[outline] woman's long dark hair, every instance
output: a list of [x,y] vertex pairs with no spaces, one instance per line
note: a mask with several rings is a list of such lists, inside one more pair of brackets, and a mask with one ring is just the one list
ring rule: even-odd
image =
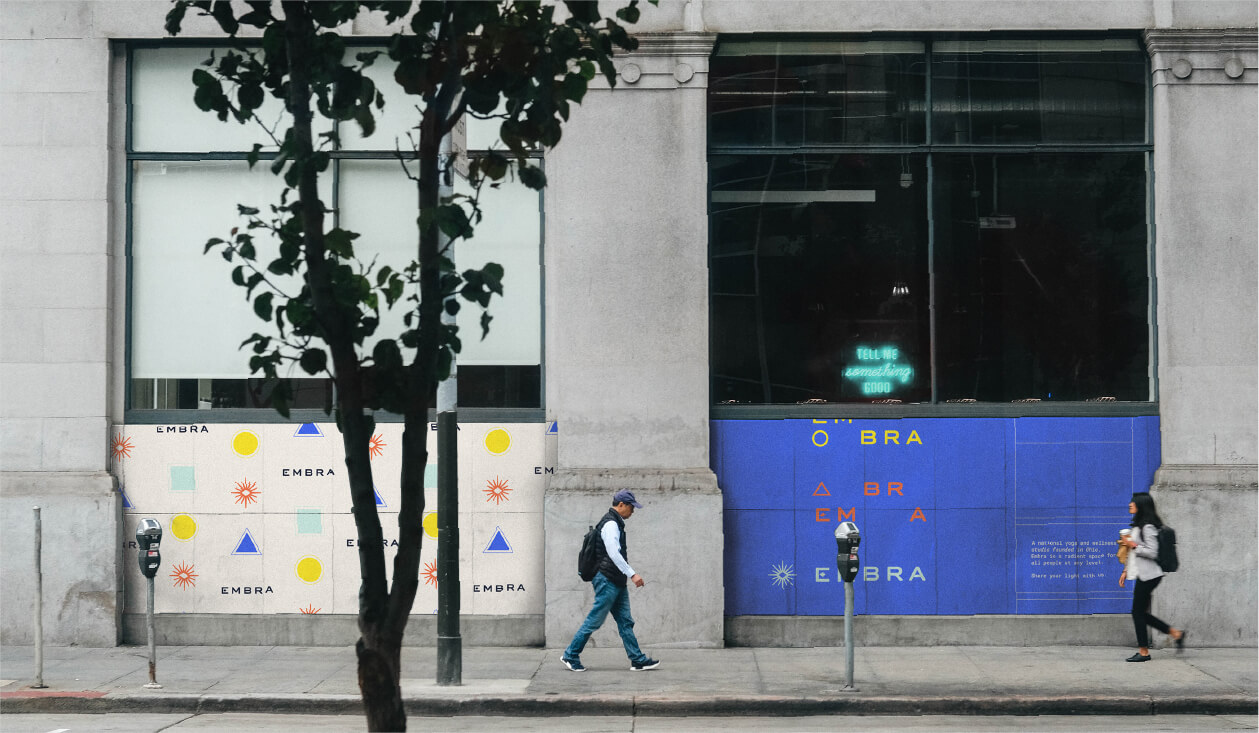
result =
[[1136,506],[1137,511],[1133,516],[1131,526],[1140,528],[1152,523],[1156,528],[1161,528],[1163,524],[1157,512],[1154,500],[1148,492],[1137,492],[1132,495],[1132,501]]

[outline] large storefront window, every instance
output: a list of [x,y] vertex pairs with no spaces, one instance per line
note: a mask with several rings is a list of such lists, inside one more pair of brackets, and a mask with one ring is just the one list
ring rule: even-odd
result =
[[[204,242],[239,225],[238,203],[264,210],[279,200],[282,183],[263,163],[250,170],[244,158],[254,143],[262,144],[263,155],[276,147],[261,126],[223,123],[193,105],[191,72],[210,55],[210,48],[132,48],[130,61],[129,150],[130,408],[136,410],[270,408],[269,385],[251,376],[241,342],[255,331],[267,333],[270,326],[257,319],[222,258],[203,255]],[[541,406],[541,210],[539,194],[516,183],[482,191],[483,220],[472,239],[459,245],[457,258],[470,267],[493,261],[504,265],[504,296],[490,304],[494,318],[488,338],[480,340],[479,307],[464,307],[458,315],[464,348],[459,357],[459,405],[467,407],[528,408]],[[355,124],[340,125],[341,146],[322,181],[321,198],[331,207],[337,225],[361,233],[355,247],[361,259],[401,270],[416,256],[415,192],[394,154],[399,139],[404,149],[414,110],[400,99],[388,104],[374,136],[362,138]],[[326,409],[333,403],[332,382],[293,371],[294,408]],[[402,303],[394,312],[382,313],[378,338],[392,338],[403,331]],[[468,120],[468,141],[474,147],[493,139],[492,122]],[[282,131],[285,113],[278,103],[270,102],[258,114]],[[393,86],[386,58],[368,69],[384,90]],[[300,287],[293,277],[276,285]]]
[[713,400],[722,403],[878,402],[1151,401],[1146,59],[1135,40],[949,40],[918,42],[725,41],[719,45],[710,70],[710,252]]

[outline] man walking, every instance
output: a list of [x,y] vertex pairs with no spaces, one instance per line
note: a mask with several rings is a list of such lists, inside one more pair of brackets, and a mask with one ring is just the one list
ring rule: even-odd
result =
[[598,571],[592,581],[595,593],[593,607],[560,659],[569,670],[579,672],[587,670],[580,660],[580,654],[594,631],[601,627],[610,611],[614,618],[633,671],[649,670],[658,667],[660,663],[644,654],[640,649],[634,633],[627,585],[632,581],[636,587],[643,587],[644,581],[627,562],[627,546],[624,523],[641,505],[629,490],[618,490],[612,498],[612,507],[596,526],[602,541]]

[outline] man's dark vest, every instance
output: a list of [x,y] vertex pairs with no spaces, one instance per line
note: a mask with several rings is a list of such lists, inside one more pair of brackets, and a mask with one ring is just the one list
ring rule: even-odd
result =
[[[601,541],[600,546],[600,559],[598,571],[615,584],[622,587],[627,586],[628,579],[616,566],[608,555]],[[620,529],[620,551],[623,558],[628,562],[627,543],[624,520],[614,509],[610,509],[606,515],[602,518],[596,526],[597,531],[601,534],[604,526],[607,522],[614,521]]]

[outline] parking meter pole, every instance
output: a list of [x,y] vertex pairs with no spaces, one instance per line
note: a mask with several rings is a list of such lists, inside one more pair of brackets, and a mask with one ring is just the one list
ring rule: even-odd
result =
[[854,583],[845,581],[844,586],[845,600],[844,619],[844,629],[846,656],[846,682],[845,689],[855,690],[854,681],[854,656],[853,625],[854,601]]
[[47,687],[43,681],[43,639],[42,616],[42,559],[41,555],[42,535],[41,508],[37,506],[33,508],[34,514],[34,565],[35,571],[34,596],[34,622],[35,664],[36,670],[35,681],[31,688],[41,689]]
[[854,610],[854,584],[860,568],[859,553],[861,538],[859,529],[855,523],[846,521],[841,523],[834,532],[837,545],[837,568],[844,586],[844,634],[846,657],[846,681],[845,690],[855,690],[854,681],[854,643],[852,630]]
[[149,682],[143,686],[149,689],[160,689],[162,686],[156,682],[156,655],[154,613],[154,598],[155,594],[153,577],[148,577],[147,582],[147,598],[146,621],[148,644],[148,652]]
[[143,686],[150,689],[160,689],[161,685],[156,682],[156,638],[154,624],[154,606],[155,586],[154,579],[161,562],[160,550],[163,533],[159,522],[151,518],[143,518],[138,524],[136,534],[139,566],[142,574],[147,580],[147,597],[146,620],[149,654],[149,682]]

